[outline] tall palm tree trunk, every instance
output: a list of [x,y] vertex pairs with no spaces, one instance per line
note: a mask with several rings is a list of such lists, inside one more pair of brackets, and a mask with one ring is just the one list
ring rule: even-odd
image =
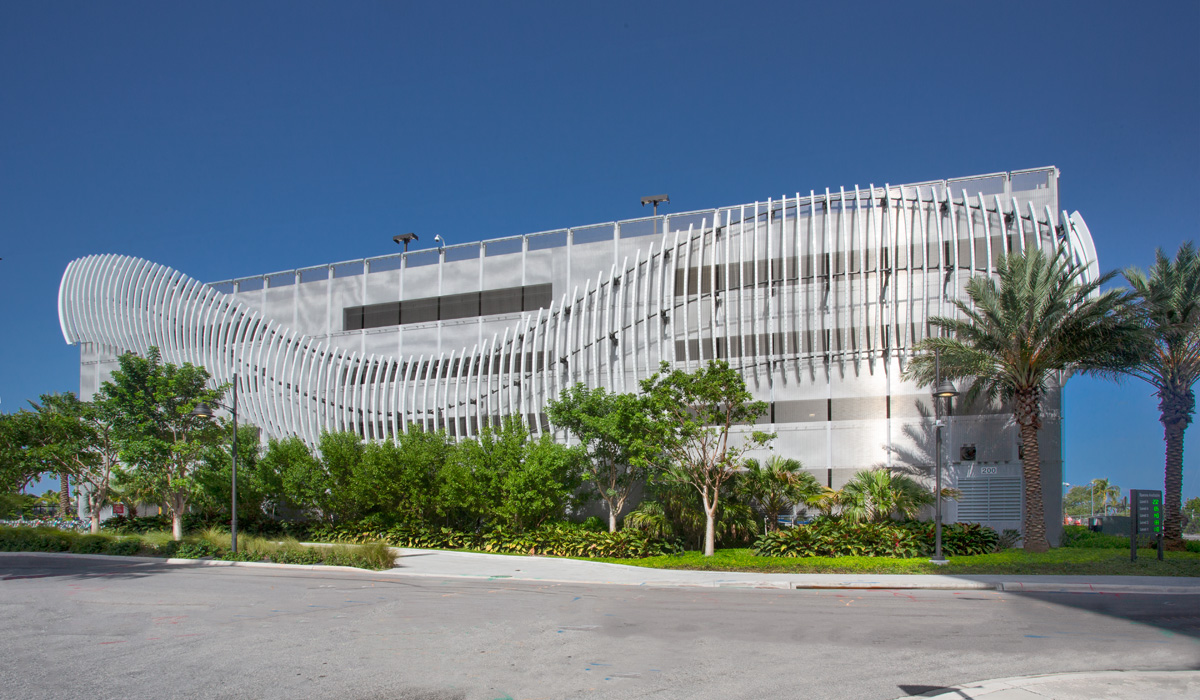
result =
[[1183,391],[1164,389],[1161,394],[1160,407],[1160,420],[1164,427],[1164,439],[1166,447],[1163,502],[1164,508],[1163,534],[1165,548],[1179,550],[1184,548],[1182,533],[1181,503],[1184,433],[1190,423],[1195,404],[1194,395],[1190,389]]
[[61,472],[60,477],[59,506],[59,518],[64,519],[70,518],[70,488],[69,475],[65,472]]
[[1016,392],[1014,407],[1014,416],[1020,429],[1023,452],[1022,462],[1025,499],[1024,510],[1023,546],[1026,551],[1035,552],[1048,552],[1049,546],[1046,534],[1041,478],[1041,468],[1038,432],[1041,426],[1039,401],[1036,390],[1025,389]]

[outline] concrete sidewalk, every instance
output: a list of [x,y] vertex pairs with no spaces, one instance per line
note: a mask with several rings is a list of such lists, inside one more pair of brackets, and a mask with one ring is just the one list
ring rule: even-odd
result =
[[780,574],[669,570],[551,557],[498,555],[466,552],[392,548],[399,556],[392,574],[408,576],[444,577],[480,580],[515,580],[562,583],[672,587],[722,587],[796,589],[892,589],[989,590],[1039,592],[1200,594],[1200,577],[973,575],[969,576],[877,574]]
[[990,680],[931,691],[922,695],[908,696],[899,699],[921,698],[941,700],[1096,700],[1140,700],[1151,698],[1158,700],[1178,700],[1200,698],[1200,671],[1110,671],[1056,674]]

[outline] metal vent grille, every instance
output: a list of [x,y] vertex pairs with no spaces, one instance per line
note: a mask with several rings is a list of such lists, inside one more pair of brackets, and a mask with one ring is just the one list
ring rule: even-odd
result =
[[958,520],[968,522],[1021,521],[1022,490],[1020,477],[965,477],[958,480],[958,488],[962,494],[958,503]]

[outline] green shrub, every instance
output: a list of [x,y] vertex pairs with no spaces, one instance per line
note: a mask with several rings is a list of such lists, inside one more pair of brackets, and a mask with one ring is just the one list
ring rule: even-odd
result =
[[1004,529],[1000,535],[995,548],[996,552],[1014,548],[1021,541],[1022,537],[1021,532],[1016,529]]
[[138,554],[141,551],[142,545],[139,539],[132,538],[126,539],[114,539],[108,542],[103,553],[109,555],[130,556]]
[[219,556],[223,551],[206,540],[200,539],[192,542],[185,541],[178,546],[173,554],[174,557],[180,558],[195,559]]
[[614,533],[586,530],[576,526],[557,524],[522,533],[502,528],[476,533],[466,533],[446,528],[409,528],[401,526],[384,529],[351,524],[318,528],[313,531],[314,539],[327,542],[358,543],[383,542],[392,546],[425,549],[462,549],[487,552],[580,557],[636,558],[674,553],[682,550],[675,542],[658,539],[644,532],[625,530]]
[[607,530],[608,526],[599,516],[590,516],[583,521],[580,525],[581,528],[585,530],[597,532],[603,532]]
[[[1098,549],[1121,549],[1128,550],[1130,546],[1129,536],[1107,534],[1091,531],[1085,526],[1077,526],[1067,525],[1064,529],[1061,545],[1063,547]],[[1157,543],[1155,539],[1148,537],[1143,538],[1139,537],[1139,548],[1157,548]],[[1188,544],[1196,544],[1198,549],[1188,551],[1200,551],[1200,542]]]
[[[809,524],[765,534],[759,537],[753,550],[760,556],[808,557],[857,556],[913,557],[931,554],[935,546],[934,523],[911,521],[902,522],[854,523],[834,517],[826,517]],[[995,550],[1000,537],[994,530],[972,523],[956,523],[943,526],[943,552],[951,557],[989,553]]]
[[759,556],[794,557],[837,556],[866,556],[911,557],[918,556],[924,549],[921,534],[914,528],[908,528],[899,523],[852,523],[836,518],[820,518],[813,523],[768,533],[759,537],[754,546],[754,553]]
[[171,527],[170,519],[165,516],[155,516],[132,518],[124,516],[116,516],[100,523],[102,530],[119,534],[139,534],[166,529]]
[[[951,556],[965,556],[995,552],[1001,537],[993,529],[974,523],[953,523],[943,525],[942,540],[944,554]],[[922,537],[925,547],[921,554],[931,554],[935,547],[935,524],[930,522],[905,521],[901,525],[918,533]]]
[[71,544],[69,551],[73,553],[86,554],[102,554],[111,542],[113,538],[103,535],[97,535],[88,534],[76,536]]
[[69,550],[75,534],[51,528],[3,527],[0,531],[0,550],[28,552],[38,551],[45,552],[61,552]]

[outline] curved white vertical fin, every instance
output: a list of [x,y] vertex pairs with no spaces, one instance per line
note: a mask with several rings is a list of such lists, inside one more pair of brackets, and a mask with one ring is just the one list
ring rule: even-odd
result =
[[682,301],[675,313],[683,318],[683,329],[684,367],[685,371],[691,371],[690,341],[690,330],[691,296],[690,292],[691,280],[691,257],[693,226],[689,224],[685,240],[685,246],[683,266],[683,288]]
[[759,242],[761,238],[759,227],[759,213],[760,205],[758,201],[754,202],[753,231],[751,241],[752,280],[751,295],[750,330],[752,354],[751,364],[755,385],[759,380],[759,364],[763,355],[763,350],[760,346],[759,338],[761,334],[760,329],[759,317],[762,313],[762,305],[760,301],[760,277],[759,273],[760,261]]
[[550,360],[553,364],[553,375],[554,397],[562,396],[564,375],[568,370],[564,363],[568,363],[567,358],[568,354],[563,339],[564,328],[569,324],[569,317],[563,318],[570,312],[565,291],[560,300],[559,309],[555,322],[554,345]]
[[1010,252],[1024,254],[1026,244],[1024,230],[1024,225],[1017,198],[1011,197],[1011,213],[1013,217],[1013,234],[1017,241],[1016,245],[1011,246]]
[[1034,241],[1034,245],[1040,252],[1043,248],[1041,229],[1033,202],[1028,202],[1030,223],[1033,230],[1032,232]]
[[599,345],[598,354],[604,365],[602,376],[606,376],[607,381],[605,386],[610,390],[615,390],[615,380],[613,355],[614,355],[611,338],[615,337],[614,318],[614,306],[616,295],[615,282],[616,278],[616,262],[611,267],[607,282],[604,286],[606,293],[606,298],[604,306],[604,319],[602,323],[603,329],[599,337],[595,342]]
[[772,299],[774,293],[773,278],[773,252],[772,237],[773,201],[770,197],[766,202],[765,223],[765,270],[764,313],[763,330],[766,336],[765,359],[765,374],[768,386],[772,386],[774,382],[774,310],[774,305]]
[[951,289],[953,296],[952,301],[958,301],[961,287],[960,275],[961,271],[961,257],[959,248],[960,242],[957,226],[957,214],[949,186],[946,187],[946,199],[948,210],[948,218],[950,226],[949,234],[951,246],[953,277],[953,285]]
[[[639,366],[641,359],[639,332],[640,326],[643,330],[648,327],[646,318],[643,314],[641,304],[639,277],[641,273],[641,251],[639,247],[635,252],[632,280],[627,279],[624,285],[632,284],[633,288],[630,296],[630,308],[629,313],[630,321],[631,349],[632,353],[630,359],[633,384],[637,386],[639,379]],[[622,391],[628,391],[623,384]]]

